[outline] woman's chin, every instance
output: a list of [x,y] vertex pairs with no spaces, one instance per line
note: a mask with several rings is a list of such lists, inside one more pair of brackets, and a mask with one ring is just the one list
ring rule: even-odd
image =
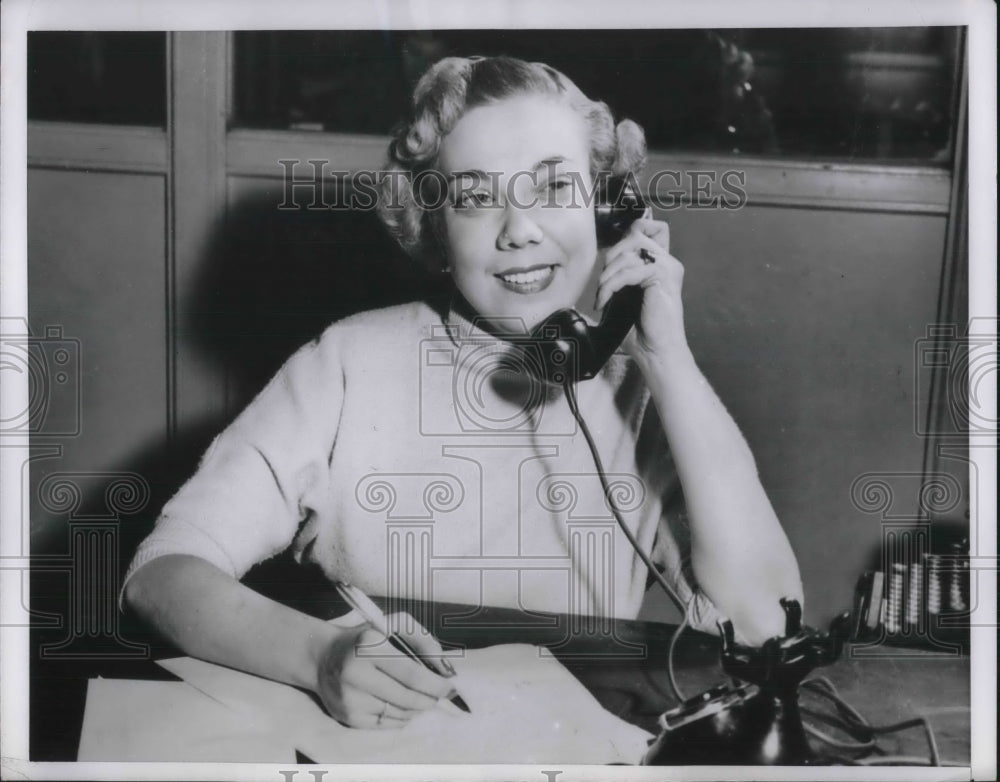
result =
[[544,321],[555,312],[559,310],[571,307],[572,304],[565,302],[553,300],[530,307],[521,312],[515,320],[513,325],[519,326],[521,333],[531,333]]

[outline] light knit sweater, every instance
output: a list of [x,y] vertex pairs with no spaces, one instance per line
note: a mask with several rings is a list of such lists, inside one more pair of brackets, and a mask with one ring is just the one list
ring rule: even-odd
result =
[[[294,355],[246,409],[212,443],[195,474],[166,505],[153,531],[140,545],[125,580],[150,559],[174,552],[200,556],[238,580],[252,566],[290,547],[297,561],[317,564],[329,579],[349,581],[370,594],[620,618],[636,617],[646,589],[648,572],[617,526],[604,497],[589,449],[560,389],[540,384],[511,362],[511,344],[489,335],[453,309],[442,315],[423,302],[358,314],[336,323]],[[639,370],[627,356],[618,353],[597,378],[577,385],[579,407],[593,434],[622,515],[642,547],[662,566],[693,626],[714,633],[717,615],[710,601],[694,587],[687,556],[688,536],[680,488],[661,423]]]

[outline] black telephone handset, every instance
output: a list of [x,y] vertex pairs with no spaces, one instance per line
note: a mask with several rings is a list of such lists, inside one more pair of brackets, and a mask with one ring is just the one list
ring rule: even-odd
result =
[[[614,294],[606,306],[600,324],[590,325],[575,309],[567,308],[553,313],[534,329],[530,337],[539,350],[546,381],[560,385],[570,382],[594,378],[621,344],[637,320],[642,303],[643,289],[637,285],[625,287]],[[632,224],[646,213],[647,205],[639,192],[632,185],[632,180],[625,177],[610,177],[599,191],[595,213],[598,246],[607,247],[620,240]]]

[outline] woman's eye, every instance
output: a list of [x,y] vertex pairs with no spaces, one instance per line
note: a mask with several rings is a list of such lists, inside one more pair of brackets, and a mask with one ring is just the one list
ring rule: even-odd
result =
[[492,199],[491,194],[487,191],[462,191],[457,197],[454,206],[458,209],[475,209],[485,207],[492,204]]
[[570,180],[560,178],[548,182],[546,186],[548,193],[548,198],[557,204],[563,205],[567,203],[572,191]]

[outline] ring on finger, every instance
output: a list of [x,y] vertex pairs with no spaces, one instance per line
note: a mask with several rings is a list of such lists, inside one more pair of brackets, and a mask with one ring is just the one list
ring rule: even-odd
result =
[[655,258],[651,252],[645,248],[640,248],[638,252],[639,256],[643,261],[644,265],[655,263]]
[[383,707],[381,711],[377,716],[376,723],[377,727],[381,725],[387,713],[389,704],[387,702],[383,702]]

